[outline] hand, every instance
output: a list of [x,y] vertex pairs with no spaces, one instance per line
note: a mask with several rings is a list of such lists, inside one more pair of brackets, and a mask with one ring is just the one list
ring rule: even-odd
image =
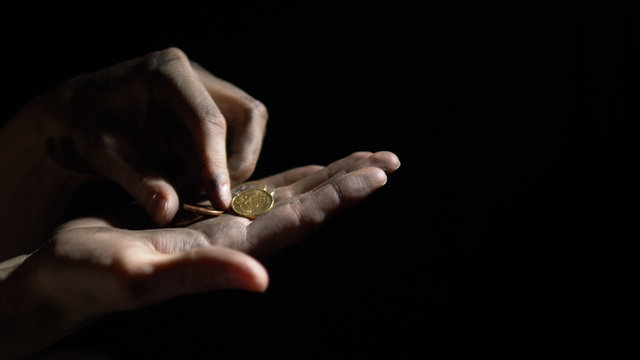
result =
[[182,51],[171,48],[128,61],[94,73],[77,77],[33,102],[40,124],[49,154],[60,164],[68,168],[97,174],[115,181],[125,188],[158,224],[163,225],[171,221],[178,209],[179,202],[175,184],[203,189],[216,208],[227,209],[230,203],[230,184],[244,181],[252,174],[260,151],[268,113],[263,105],[233,85],[215,77],[197,64],[190,61]]
[[[276,204],[272,210],[253,220],[228,214],[202,221],[185,228],[141,230],[135,231],[116,228],[104,218],[81,218],[63,225],[48,244],[38,250],[12,272],[0,287],[0,302],[24,319],[13,323],[31,325],[18,331],[14,328],[0,329],[0,347],[10,346],[18,352],[47,345],[91,319],[114,311],[138,308],[184,294],[206,292],[224,288],[233,288],[264,292],[268,284],[267,271],[253,256],[261,258],[293,243],[323,223],[332,215],[362,200],[386,183],[387,175],[393,173],[400,164],[396,156],[390,152],[369,153],[362,152],[353,154],[326,167],[312,166],[297,168],[259,180],[274,187]],[[25,341],[19,334],[32,334],[38,332]],[[12,322],[4,321],[5,327]]]

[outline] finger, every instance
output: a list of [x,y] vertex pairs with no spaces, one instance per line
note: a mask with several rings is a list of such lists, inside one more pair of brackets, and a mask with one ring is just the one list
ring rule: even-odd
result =
[[149,215],[157,224],[162,226],[168,224],[173,218],[178,210],[179,204],[178,196],[172,185],[164,178],[142,165],[141,156],[127,144],[116,139],[105,140],[103,146],[97,147],[104,150],[99,152],[95,151],[90,153],[90,158],[95,168],[106,177],[121,185]]
[[[347,168],[333,175],[333,176],[337,176],[363,168],[370,167],[376,167],[381,169],[388,175],[393,173],[400,167],[400,162],[396,155],[387,151],[381,151],[375,153],[368,157],[359,161]],[[331,181],[331,177],[324,182],[315,187],[320,187]],[[302,193],[312,189],[300,189]],[[293,196],[299,195],[301,193],[294,193]]]
[[[370,156],[366,161],[366,166],[370,166],[377,167],[381,169],[388,175],[392,174],[400,167],[401,163],[398,157],[394,153],[387,151],[378,151]],[[363,166],[358,166],[359,169]],[[348,170],[346,171],[352,171],[353,169]]]
[[228,129],[228,164],[231,178],[234,183],[239,183],[248,179],[253,172],[262,146],[268,115],[267,109],[263,104],[232,84],[216,77],[198,64],[192,61],[192,67],[211,96],[219,107],[227,121]]
[[387,151],[375,152],[377,153],[362,152],[358,152],[331,164],[321,171],[320,171],[278,190],[276,196],[278,201],[299,195],[311,190],[323,184],[337,174],[344,172],[348,172],[367,167],[376,167],[381,169],[387,174],[393,173],[400,165],[399,160],[395,154]]
[[387,179],[385,172],[378,167],[368,167],[338,176],[332,178],[330,182],[289,202],[275,208],[269,212],[257,218],[248,228],[247,241],[251,248],[246,250],[255,256],[262,257],[287,246],[300,239],[326,221],[334,214],[349,207],[362,200],[384,185]]
[[343,170],[352,166],[358,162],[369,157],[372,154],[369,152],[355,152],[348,156],[334,162],[320,170],[309,175],[287,186],[284,186],[277,191],[278,200],[286,199],[298,194],[303,193],[312,189],[329,179],[336,174]]
[[246,181],[251,175],[255,169],[261,149],[265,132],[267,120],[267,112],[265,107],[259,102],[255,102],[251,106],[246,119],[236,120],[232,120],[229,125],[229,145],[228,164],[231,178],[234,183],[240,183]]
[[213,75],[200,64],[190,59],[191,66],[211,95],[215,100],[220,99],[226,101],[221,101],[219,106],[223,114],[232,117],[234,116],[239,117],[243,116],[244,111],[241,107],[237,107],[235,103],[242,102],[246,105],[256,100],[233,84]]
[[310,165],[291,169],[256,181],[264,183],[274,188],[285,186],[300,180],[318,171],[319,171],[325,168],[319,165]]
[[63,224],[59,226],[55,231],[60,232],[75,229],[93,227],[106,227],[112,225],[108,221],[103,218],[99,217],[84,217],[82,218],[74,219]]
[[269,280],[267,271],[258,261],[246,254],[227,248],[215,246],[206,246],[174,254],[151,254],[144,256],[136,253],[136,258],[125,261],[130,264],[126,270],[131,280],[129,288],[132,300],[129,307],[134,308],[155,303],[186,294],[204,293],[224,289],[239,289],[258,292],[264,292],[268,285]]
[[161,62],[157,70],[156,84],[158,91],[163,92],[160,96],[166,99],[179,117],[188,127],[193,137],[200,156],[202,168],[202,174],[205,190],[213,205],[221,209],[227,209],[231,202],[229,173],[227,167],[226,138],[227,127],[226,120],[192,68],[187,57],[182,51],[175,49],[169,49],[157,55]]

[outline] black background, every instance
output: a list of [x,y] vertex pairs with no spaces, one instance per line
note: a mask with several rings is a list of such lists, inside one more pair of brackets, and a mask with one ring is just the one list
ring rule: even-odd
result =
[[629,322],[631,241],[637,237],[637,198],[634,149],[636,145],[633,121],[638,118],[632,70],[636,65],[637,17],[626,3],[614,2],[598,5],[534,1],[503,4],[469,1],[435,1],[417,6],[398,2],[270,2],[194,5],[175,3],[134,10],[118,4],[89,5],[80,9],[30,9],[14,15],[23,21],[2,25],[4,44],[5,102],[3,118],[8,118],[28,99],[70,77],[174,45],[215,74],[234,83],[268,105],[270,121],[256,177],[310,163],[325,164],[357,150],[390,150],[399,155],[403,165],[380,192],[338,217],[305,241],[264,261],[272,277],[269,291],[258,295],[232,291],[181,298],[141,311],[117,314],[98,321],[65,339],[58,347],[77,346],[116,356],[231,357],[234,353],[305,358],[333,352],[358,357],[384,350],[425,355],[487,352],[493,354],[625,352],[631,336],[620,327]]

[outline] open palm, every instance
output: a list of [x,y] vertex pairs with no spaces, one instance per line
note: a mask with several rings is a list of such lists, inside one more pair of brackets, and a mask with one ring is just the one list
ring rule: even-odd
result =
[[114,226],[112,222],[104,218],[94,217],[79,218],[61,226],[50,242],[31,255],[5,282],[5,288],[20,294],[20,300],[13,305],[28,316],[43,308],[54,309],[59,316],[56,322],[39,324],[39,328],[50,336],[42,336],[43,346],[93,318],[114,311],[138,308],[185,294],[211,291],[226,288],[235,288],[253,291],[264,291],[268,284],[268,273],[255,258],[262,258],[299,240],[326,221],[333,214],[363,199],[386,183],[386,175],[395,171],[399,165],[398,157],[388,152],[369,153],[360,151],[337,161],[326,167],[313,165],[293,169],[259,180],[275,188],[275,204],[273,209],[253,220],[228,214],[198,222],[186,228],[173,228],[134,230]]

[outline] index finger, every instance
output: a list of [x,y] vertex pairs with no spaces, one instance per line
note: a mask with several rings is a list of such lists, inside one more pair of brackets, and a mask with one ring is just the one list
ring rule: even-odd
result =
[[222,112],[226,117],[229,132],[228,143],[228,162],[231,180],[235,183],[243,182],[248,179],[254,171],[260,152],[268,118],[268,113],[266,108],[262,103],[234,85],[213,75],[196,62],[191,61],[191,66],[212,98],[217,102]]
[[201,175],[206,193],[209,199],[215,207],[224,210],[228,209],[231,201],[229,172],[227,164],[226,141],[227,125],[224,117],[215,103],[193,70],[186,55],[179,49],[171,48],[155,54],[158,65],[155,71],[158,88],[154,90],[160,90],[164,98],[191,132],[200,158],[201,168]]

